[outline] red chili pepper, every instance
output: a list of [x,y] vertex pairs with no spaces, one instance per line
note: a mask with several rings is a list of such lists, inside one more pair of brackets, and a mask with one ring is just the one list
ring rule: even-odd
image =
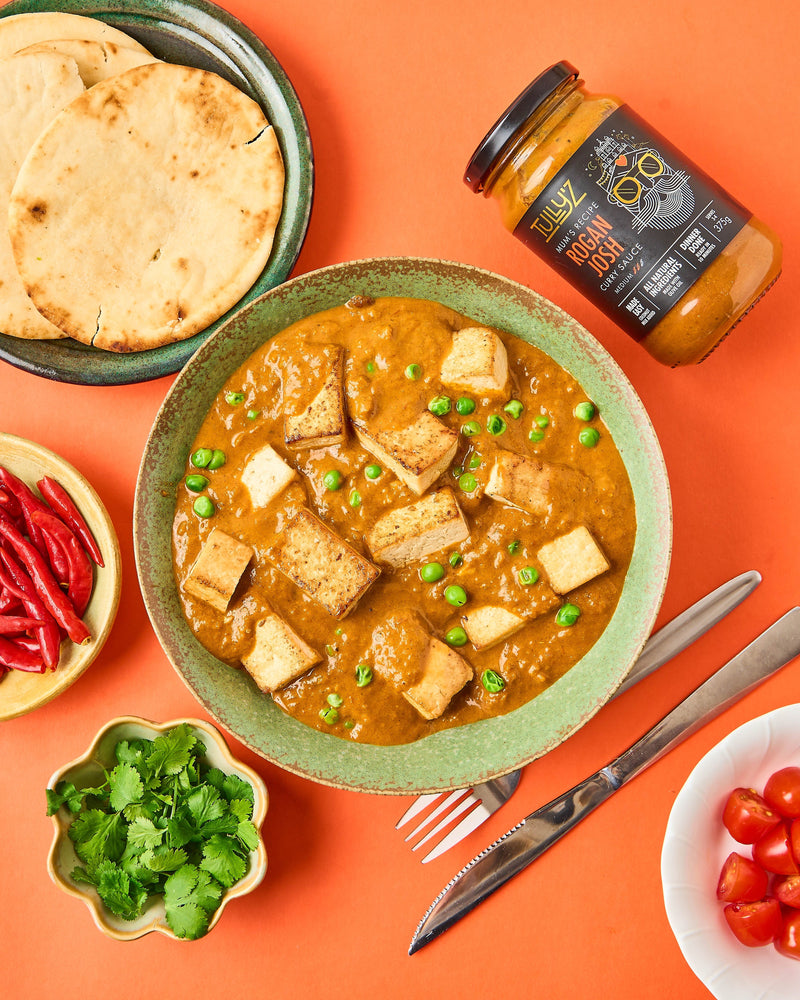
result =
[[4,615],[0,615],[0,634],[5,635],[17,635],[39,627],[43,624],[40,620],[27,617]]
[[87,523],[66,491],[58,481],[46,475],[37,484],[40,491],[56,512],[80,539],[84,547],[97,565],[103,567],[104,563],[101,551]]
[[55,669],[60,659],[61,631],[57,623],[38,596],[32,582],[14,556],[4,547],[4,543],[0,542],[0,581],[6,589],[19,598],[29,616],[40,620],[43,624],[37,630],[38,642],[45,665],[50,669]]
[[16,522],[19,528],[22,519],[22,511],[18,501],[10,491],[5,487],[0,487],[0,509],[4,509],[7,514]]
[[68,597],[59,586],[41,553],[10,523],[0,518],[0,536],[6,539],[20,559],[34,584],[38,595],[60,626],[64,628],[71,640],[77,644],[83,644],[91,639],[91,634],[87,627],[77,615]]
[[8,668],[27,672],[42,673],[46,670],[42,657],[28,651],[1,637],[0,638],[0,664]]
[[17,501],[21,510],[30,539],[43,556],[47,554],[40,532],[31,522],[31,513],[37,509],[44,509],[45,505],[42,500],[35,496],[28,486],[6,468],[0,466],[0,481]]
[[18,597],[7,588],[0,585],[0,614],[6,614],[19,608],[21,603]]
[[93,588],[93,576],[92,563],[77,537],[66,524],[53,513],[44,511],[36,511],[32,516],[35,524],[40,528],[45,539],[51,538],[62,550],[68,566],[68,595],[78,616],[82,617],[88,604]]

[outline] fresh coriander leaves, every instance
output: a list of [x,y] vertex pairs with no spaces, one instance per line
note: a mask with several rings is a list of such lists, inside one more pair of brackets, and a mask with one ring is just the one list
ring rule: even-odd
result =
[[258,833],[252,821],[255,792],[248,782],[209,766],[203,755],[204,747],[185,723],[156,738],[119,742],[115,748],[116,765],[107,772],[102,786],[79,789],[65,780],[47,791],[48,816],[63,806],[76,817],[67,831],[84,866],[72,871],[72,879],[93,885],[108,909],[125,920],[137,919],[151,896],[163,895],[168,925],[178,937],[193,939],[204,935],[223,893],[245,875],[248,854],[258,847]]

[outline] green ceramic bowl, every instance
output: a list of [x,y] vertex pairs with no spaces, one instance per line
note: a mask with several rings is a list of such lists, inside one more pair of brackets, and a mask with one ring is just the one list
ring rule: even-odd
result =
[[102,351],[70,339],[48,340],[23,340],[0,333],[0,358],[17,367],[52,380],[89,385],[120,385],[149,380],[178,372],[203,342],[242,307],[286,279],[295,264],[305,238],[313,200],[314,166],[311,142],[304,113],[294,89],[275,57],[249,29],[221,8],[204,0],[79,0],[13,0],[0,10],[0,18],[45,10],[96,17],[136,39],[158,58],[215,72],[258,101],[276,132],[285,164],[284,204],[270,259],[256,283],[234,307],[205,330],[186,340],[146,351],[123,355]]
[[[288,770],[330,785],[383,793],[413,793],[467,786],[513,770],[548,752],[575,732],[609,699],[637,657],[654,624],[666,583],[671,549],[671,503],[663,459],[649,417],[622,371],[591,335],[565,313],[529,289],[495,274],[461,264],[414,258],[383,258],[340,264],[300,276],[249,304],[203,345],[179,376],[156,418],[140,467],[134,513],[135,553],[144,600],[157,635],[180,676],[215,719],[258,754]],[[535,700],[507,715],[435,734],[410,745],[384,747],[354,744],[312,729],[284,714],[258,690],[245,672],[225,668],[197,642],[183,618],[171,564],[171,530],[176,494],[192,442],[211,403],[228,376],[265,340],[307,315],[338,305],[355,294],[396,295],[435,300],[484,323],[506,330],[538,346],[569,370],[597,403],[626,463],[634,491],[638,523],[634,553],[618,607],[604,634],[582,660]]]

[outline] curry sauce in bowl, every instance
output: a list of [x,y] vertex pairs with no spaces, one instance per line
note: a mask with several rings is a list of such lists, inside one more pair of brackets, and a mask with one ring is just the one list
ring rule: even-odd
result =
[[390,259],[339,265],[292,280],[246,309],[185,368],[157,418],[139,474],[134,535],[142,589],[154,627],[176,669],[211,713],[256,751],[293,771],[336,785],[390,792],[456,787],[513,769],[554,747],[587,720],[616,689],[649,635],[664,590],[671,537],[669,494],[658,444],[640,402],[613,361],[574,321],[526,288],[474,268],[437,261]]

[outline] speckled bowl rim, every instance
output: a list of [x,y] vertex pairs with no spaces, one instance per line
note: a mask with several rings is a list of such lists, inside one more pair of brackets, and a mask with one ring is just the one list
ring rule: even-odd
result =
[[[207,711],[249,748],[283,768],[325,784],[380,793],[405,794],[467,786],[513,770],[553,749],[589,720],[611,696],[639,654],[654,625],[666,584],[672,544],[671,500],[664,461],[651,421],[628,379],[603,347],[574,319],[529,288],[494,273],[460,263],[432,259],[388,257],[342,263],[299,276],[250,304],[205,344],[176,381],[156,417],[140,466],[134,508],[134,546],[143,598],[154,629],[173,666]],[[616,612],[603,635],[579,663],[535,700],[507,715],[428,736],[412,744],[386,747],[354,744],[309,728],[284,714],[254,686],[246,674],[223,666],[195,640],[182,614],[171,565],[171,529],[177,489],[193,439],[220,386],[258,345],[296,320],[342,302],[355,293],[405,296],[435,300],[471,317],[531,341],[572,372],[595,401],[617,443],[631,479],[637,510],[638,528],[632,561]]]
[[[234,773],[251,783],[254,791],[254,810],[252,820],[258,832],[258,846],[249,854],[247,871],[241,880],[223,893],[220,903],[212,916],[206,935],[216,926],[226,906],[234,899],[251,892],[262,882],[267,870],[267,855],[261,831],[268,810],[269,796],[265,783],[255,771],[234,756],[223,734],[214,726],[203,720],[185,717],[158,724],[137,716],[121,716],[111,720],[100,729],[85,752],[53,773],[47,784],[47,788],[55,788],[59,782],[108,759],[105,750],[111,750],[120,738],[129,738],[134,734],[152,739],[181,724],[187,724],[212,754],[216,753],[226,773]],[[93,888],[83,883],[74,883],[59,861],[60,851],[73,859],[70,863],[79,863],[71,848],[67,848],[68,828],[73,818],[64,807],[51,817],[54,834],[47,861],[48,872],[53,882],[68,894],[82,901],[89,910],[96,926],[107,936],[119,941],[132,941],[152,932],[157,932],[176,941],[180,940],[166,923],[162,904],[152,904],[137,921],[128,923],[108,911]]]
[[0,333],[0,358],[17,368],[48,379],[76,384],[102,386],[132,384],[171,375],[180,370],[201,344],[247,303],[284,281],[293,269],[303,245],[310,220],[314,189],[314,156],[307,121],[297,93],[276,57],[250,29],[221,7],[204,0],[47,0],[13,0],[0,9],[0,18],[26,13],[52,11],[95,17],[132,36],[157,56],[219,73],[259,103],[276,132],[285,166],[284,202],[269,261],[250,290],[221,317],[193,337],[146,351],[123,354],[103,351],[67,338],[52,340],[25,340]]

